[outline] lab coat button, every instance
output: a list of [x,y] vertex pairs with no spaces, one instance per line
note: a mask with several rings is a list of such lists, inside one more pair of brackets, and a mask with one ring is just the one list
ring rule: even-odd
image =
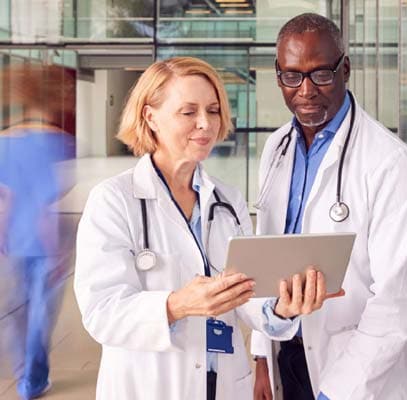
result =
[[196,362],[195,367],[196,369],[200,369],[201,368],[201,364],[197,363]]
[[310,352],[312,350],[312,346],[308,346],[307,348]]

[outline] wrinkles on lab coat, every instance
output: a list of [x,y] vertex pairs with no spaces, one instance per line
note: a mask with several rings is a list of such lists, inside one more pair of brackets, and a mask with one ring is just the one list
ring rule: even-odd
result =
[[[148,154],[139,160],[135,168],[105,181],[92,190],[79,225],[77,244],[77,260],[74,286],[84,325],[93,338],[103,345],[103,350],[97,388],[97,398],[101,400],[122,399],[166,399],[170,400],[191,399],[206,400],[206,317],[188,317],[169,327],[166,307],[168,295],[191,281],[197,274],[204,275],[204,264],[198,247],[185,221],[170,198],[166,189],[154,170]],[[252,399],[252,377],[241,332],[238,326],[238,317],[251,326],[266,332],[264,325],[266,321],[261,309],[265,299],[254,299],[239,308],[217,317],[233,327],[234,354],[218,354],[217,399]],[[207,232],[207,222],[209,207],[215,200],[212,192],[215,187],[222,200],[228,202],[235,208],[245,234],[251,233],[251,221],[243,198],[238,191],[210,177],[202,170],[203,183],[200,192],[203,240],[205,245]],[[219,208],[215,213],[207,251],[216,269],[211,272],[215,274],[223,270],[228,238],[238,233],[233,216]],[[146,198],[150,249],[157,254],[157,265],[147,272],[136,269],[135,257],[143,249],[142,219],[139,198]],[[287,320],[287,328],[278,338],[289,339],[295,332],[299,323]]]
[[[335,200],[338,165],[350,118],[350,111],[335,136],[318,172],[305,209],[302,226],[304,233],[335,232],[356,232],[357,236],[343,285],[346,295],[340,298],[327,300],[321,310],[302,318],[302,328],[305,351],[312,384],[315,395],[321,390],[331,400],[370,400],[407,399],[407,382],[404,375],[407,367],[407,313],[407,253],[406,249],[407,233],[407,148],[405,144],[368,115],[357,104],[355,122],[344,164],[342,183],[342,198],[350,208],[350,218],[340,223],[335,223],[329,217],[329,210]],[[268,196],[268,204],[258,213],[258,234],[283,234],[295,143],[293,143],[279,169],[271,173],[273,181]],[[260,186],[264,184],[267,168],[273,157],[275,149],[281,138],[290,129],[288,124],[271,136],[266,144],[260,167]],[[252,353],[271,356],[270,341],[256,333],[252,338]]]

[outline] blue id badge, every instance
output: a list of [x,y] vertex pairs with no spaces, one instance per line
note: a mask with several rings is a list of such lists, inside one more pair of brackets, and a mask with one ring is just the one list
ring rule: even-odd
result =
[[208,319],[206,323],[207,329],[207,352],[234,354],[234,349],[232,345],[232,339],[233,327],[226,325],[223,321],[212,319]]

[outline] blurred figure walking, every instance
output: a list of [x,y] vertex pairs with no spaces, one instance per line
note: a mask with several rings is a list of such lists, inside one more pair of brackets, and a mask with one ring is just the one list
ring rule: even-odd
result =
[[73,178],[60,166],[75,157],[75,137],[66,130],[74,114],[75,98],[74,75],[63,67],[26,64],[12,65],[0,72],[3,90],[9,101],[9,120],[0,132],[0,249],[3,267],[0,271],[5,276],[3,282],[12,282],[6,301],[7,318],[6,329],[2,329],[2,338],[7,344],[17,381],[17,390],[22,399],[27,400],[41,396],[50,388],[48,355],[50,339],[63,291],[63,286],[67,273],[67,261],[71,249],[63,243],[73,243],[73,238],[66,237],[61,241],[60,215],[55,203],[72,187]]

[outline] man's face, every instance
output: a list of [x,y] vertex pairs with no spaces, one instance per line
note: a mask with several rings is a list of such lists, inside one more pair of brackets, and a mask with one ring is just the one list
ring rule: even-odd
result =
[[[278,83],[281,89],[287,106],[302,126],[305,132],[315,133],[325,127],[335,115],[342,105],[346,91],[346,83],[349,79],[350,71],[349,60],[346,56],[334,76],[333,82],[325,86],[319,86],[313,83],[309,77],[305,77],[298,88],[285,87],[278,78]],[[326,35],[314,32],[305,33],[292,35],[282,40],[277,50],[278,69],[282,71],[310,72],[321,69],[334,69],[342,54],[335,44],[333,40]]]

